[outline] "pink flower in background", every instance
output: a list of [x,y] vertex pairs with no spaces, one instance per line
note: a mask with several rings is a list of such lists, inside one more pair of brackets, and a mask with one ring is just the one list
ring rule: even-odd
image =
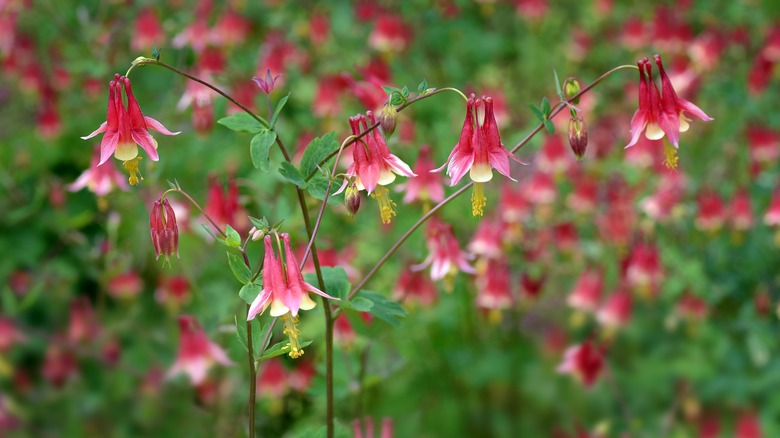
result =
[[252,22],[240,14],[232,10],[228,9],[219,18],[211,30],[210,35],[211,43],[217,46],[224,47],[229,47],[241,44],[246,41],[252,28]]
[[167,374],[168,379],[180,373],[184,373],[188,375],[193,385],[198,385],[204,382],[209,368],[216,363],[228,366],[232,363],[223,350],[216,344],[210,341],[205,333],[201,328],[195,317],[188,315],[183,315],[178,318],[180,333],[180,339],[179,348],[176,360]]
[[289,386],[294,390],[301,392],[307,391],[311,386],[313,378],[315,377],[317,373],[311,361],[296,361],[296,367],[289,372],[288,377]]
[[570,347],[565,351],[563,360],[556,370],[560,373],[569,374],[574,376],[587,387],[592,386],[603,371],[604,367],[604,347],[597,347],[591,340],[587,340],[581,344],[575,345]]
[[540,151],[536,156],[536,163],[539,170],[544,173],[557,175],[565,173],[571,166],[574,162],[567,150],[560,135],[552,135],[546,137],[545,141]]
[[117,299],[130,299],[134,298],[140,294],[144,286],[143,281],[136,271],[131,270],[111,277],[106,287],[109,295]]
[[601,306],[597,313],[597,319],[599,323],[609,328],[618,328],[627,325],[631,318],[632,312],[632,298],[630,293],[622,288],[618,288]]
[[589,213],[595,210],[598,203],[598,185],[594,180],[586,176],[587,177],[581,177],[576,179],[573,190],[568,196],[566,200],[567,206],[574,211],[580,213]]
[[435,284],[422,272],[414,270],[410,268],[406,268],[401,271],[394,289],[393,299],[402,302],[415,302],[424,307],[430,307],[435,303],[438,297],[437,288]]
[[749,411],[744,411],[739,417],[736,423],[734,434],[734,438],[762,438],[763,435],[761,429],[760,421],[755,412]]
[[775,226],[780,225],[780,189],[775,189],[772,196],[769,206],[765,214],[764,219],[764,223],[769,226]]
[[404,23],[402,17],[386,14],[382,14],[377,19],[373,29],[368,39],[368,45],[379,51],[386,52],[400,52],[404,50],[411,40],[411,28]]
[[67,186],[68,190],[73,192],[78,191],[86,187],[98,197],[105,196],[117,187],[124,191],[128,189],[128,184],[123,174],[116,168],[115,164],[111,162],[100,165],[100,147],[95,147],[91,162],[90,167],[86,170],[71,184]]
[[716,231],[720,229],[725,222],[727,213],[722,200],[716,192],[706,190],[701,192],[697,198],[698,212],[695,222],[696,227],[700,230],[705,231]]
[[26,338],[22,332],[18,330],[13,320],[7,317],[0,316],[0,353],[7,353],[14,345],[24,341]]
[[191,295],[189,282],[186,277],[178,274],[173,276],[164,276],[159,279],[157,287],[155,291],[155,298],[157,302],[166,306],[174,310],[178,309],[189,302]]
[[499,258],[504,254],[502,242],[504,229],[505,228],[497,219],[485,219],[480,222],[471,240],[468,245],[468,249],[471,254],[488,258]]
[[334,340],[340,344],[343,345],[344,349],[349,349],[354,345],[357,335],[348,317],[342,314],[334,320]]
[[263,397],[274,399],[281,399],[289,389],[289,385],[287,373],[279,358],[271,358],[262,362],[262,368],[259,372],[256,385],[258,394]]
[[658,248],[654,244],[641,242],[635,245],[632,249],[628,262],[626,270],[626,278],[628,285],[647,291],[653,292],[657,290],[663,277],[663,268],[661,264]]
[[729,218],[731,227],[735,230],[741,231],[745,231],[753,227],[754,219],[751,204],[750,194],[743,188],[737,191],[731,202]]
[[[223,227],[230,225],[242,234],[249,230],[251,225],[246,212],[240,204],[238,187],[235,177],[231,176],[227,177],[227,188],[225,188],[222,182],[214,175],[210,175],[207,196],[207,200],[204,209],[207,215],[216,222],[218,226]],[[214,225],[208,223],[209,228]]]
[[[362,421],[358,419],[353,420],[352,424],[353,426],[353,438],[374,438],[375,434],[374,420],[370,417],[366,416]],[[384,418],[381,425],[380,438],[393,438],[393,420],[390,418]]]
[[510,270],[504,258],[499,259],[487,259],[484,269],[479,270],[475,280],[478,292],[476,299],[476,304],[481,308],[492,310],[496,310],[505,309],[511,307],[514,301],[510,285]]
[[685,292],[679,299],[676,306],[676,311],[681,317],[697,320],[702,320],[707,316],[708,308],[706,301],[699,297],[688,292]]
[[524,195],[522,189],[518,188],[516,184],[504,183],[501,189],[501,199],[499,204],[500,216],[502,221],[509,224],[517,224],[523,222],[531,212],[531,204]]
[[71,302],[70,309],[70,318],[67,333],[68,341],[74,344],[84,343],[95,340],[100,334],[102,330],[88,297],[82,296]]
[[416,270],[422,270],[431,265],[431,279],[435,281],[442,279],[447,275],[456,273],[459,270],[471,274],[475,273],[474,268],[469,265],[468,260],[471,256],[460,250],[459,244],[453,233],[453,229],[451,225],[443,222],[436,217],[432,217],[426,225],[426,241],[429,254],[427,258],[420,264],[412,266],[411,269]]
[[145,8],[137,15],[134,28],[133,37],[131,40],[131,47],[134,51],[139,52],[150,53],[153,46],[160,47],[165,46],[165,34],[157,16],[152,8]]
[[415,201],[440,203],[444,198],[444,190],[439,174],[429,172],[434,168],[434,164],[431,158],[431,149],[427,144],[420,147],[418,158],[413,171],[417,175],[404,184],[398,186],[398,190],[406,190],[403,203],[410,203]]
[[550,204],[554,202],[557,196],[557,188],[555,182],[549,174],[537,170],[532,176],[523,183],[522,188],[524,196],[527,200],[533,204]]
[[598,309],[603,289],[603,275],[597,270],[591,269],[583,272],[578,279],[573,288],[566,301],[569,306],[576,309],[588,312],[594,312]]
[[766,127],[756,126],[752,126],[747,129],[747,134],[749,149],[751,160],[760,167],[770,166],[775,163],[780,156],[780,135],[775,131]]

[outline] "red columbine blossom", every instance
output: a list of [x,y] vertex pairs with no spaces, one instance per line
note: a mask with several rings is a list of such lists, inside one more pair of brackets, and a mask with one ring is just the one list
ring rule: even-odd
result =
[[176,218],[173,209],[167,199],[155,201],[150,217],[150,232],[157,259],[159,259],[160,255],[164,255],[166,262],[170,263],[170,256],[175,253],[179,258],[178,249],[178,245],[179,233]]
[[769,226],[776,226],[780,225],[780,189],[776,189],[773,194],[771,200],[770,204],[765,214],[764,219],[764,223]]
[[[686,100],[678,97],[671,82],[664,69],[660,56],[656,54],[654,58],[660,72],[663,93],[663,97],[652,77],[652,67],[650,61],[646,58],[639,60],[637,64],[640,72],[639,97],[639,107],[632,118],[631,123],[631,140],[626,148],[630,147],[637,143],[642,132],[645,131],[645,136],[651,140],[661,139],[665,135],[676,150],[679,142],[679,133],[687,131],[689,126],[685,113],[689,113],[705,121],[713,120],[697,106]],[[676,167],[676,151],[666,147],[666,165],[672,168]]]
[[[374,420],[370,417],[366,416],[362,422],[358,419],[353,420],[352,424],[353,426],[353,438],[373,438],[375,434]],[[380,434],[380,438],[393,438],[393,420],[390,418],[383,418]]]
[[[474,184],[474,191],[472,195],[472,216],[483,216],[486,203],[484,192],[483,183],[490,181],[493,176],[492,169],[494,168],[503,175],[511,179],[510,170],[510,158],[523,163],[512,154],[502,144],[494,113],[493,100],[490,96],[477,99],[473,94],[467,101],[466,114],[459,141],[454,147],[445,164],[433,171],[440,171],[447,165],[447,174],[451,179],[450,186],[457,184],[468,171]],[[478,114],[478,107],[484,103],[484,117],[480,124]]]
[[297,259],[291,248],[289,234],[283,232],[281,236],[284,242],[286,258],[286,270],[283,269],[281,260],[275,256],[270,236],[266,235],[264,239],[265,248],[263,278],[263,288],[251,305],[248,312],[247,320],[254,319],[256,315],[261,314],[270,306],[270,316],[283,318],[285,326],[284,333],[288,335],[290,342],[290,357],[297,358],[304,354],[298,340],[299,332],[298,327],[298,310],[311,310],[317,305],[309,296],[309,292],[331,299],[337,299],[325,293],[304,281]]
[[401,17],[386,14],[382,14],[377,20],[374,28],[368,39],[368,44],[375,49],[384,52],[401,52],[408,45],[411,38],[411,30],[403,21]]
[[[109,85],[109,93],[107,119],[97,130],[81,139],[89,139],[100,133],[104,133],[101,143],[100,165],[106,162],[112,154],[118,159],[124,161],[124,166],[130,173],[130,184],[134,185],[139,182],[138,169],[138,145],[146,152],[151,160],[158,162],[157,143],[148,130],[153,129],[165,135],[176,135],[180,132],[171,132],[155,119],[143,115],[139,105],[132,92],[129,78],[116,75]],[[122,99],[122,89],[124,89],[128,100],[127,107],[124,106]]]
[[271,358],[263,362],[263,369],[259,372],[256,386],[257,392],[260,396],[278,400],[282,398],[289,389],[288,376],[286,371],[279,358]]
[[697,197],[698,213],[695,222],[696,227],[700,230],[713,232],[719,230],[723,225],[726,219],[726,211],[721,198],[717,193],[709,191],[704,191]]
[[416,302],[425,307],[429,307],[433,305],[437,298],[437,289],[434,283],[426,276],[421,272],[407,268],[402,270],[395,287],[393,297],[396,301],[412,302]]
[[441,202],[444,198],[444,190],[439,175],[429,172],[435,167],[431,158],[431,149],[427,144],[420,147],[418,158],[413,171],[418,175],[403,184],[398,186],[398,190],[405,190],[406,193],[403,199],[403,203],[410,203],[416,201],[426,202],[431,201],[435,203]]
[[412,266],[412,270],[421,270],[431,265],[431,279],[436,281],[453,274],[460,270],[467,273],[474,274],[475,272],[474,268],[469,265],[468,260],[471,256],[461,251],[457,240],[454,235],[452,225],[443,222],[436,217],[432,217],[428,222],[426,226],[426,239],[427,247],[430,253],[428,257],[420,264]]
[[478,294],[476,298],[476,304],[481,308],[493,311],[491,317],[495,319],[500,318],[500,314],[495,312],[497,311],[511,307],[514,301],[510,285],[510,271],[505,259],[501,258],[499,259],[487,259],[484,269],[480,269],[476,279]]
[[736,424],[734,434],[734,438],[760,438],[763,436],[759,419],[755,413],[751,411],[745,411],[740,416]]
[[565,351],[563,360],[556,370],[560,373],[571,374],[579,380],[587,387],[592,386],[596,381],[604,368],[604,347],[596,347],[589,339],[581,344],[575,345],[570,347]]
[[[364,190],[379,202],[381,218],[384,224],[389,224],[395,214],[395,203],[389,198],[389,190],[383,186],[390,184],[395,180],[396,174],[412,178],[417,176],[406,163],[391,153],[383,136],[379,130],[375,129],[353,145],[353,162],[347,170],[348,178],[336,193],[340,193],[347,188],[350,179],[354,179],[358,190]],[[373,126],[376,122],[374,115],[369,111],[367,117],[362,115],[354,116],[349,119],[353,135],[360,135],[361,131],[367,131],[369,124]]]
[[205,381],[208,370],[215,362],[226,366],[232,363],[220,346],[210,341],[195,318],[189,315],[183,315],[178,318],[180,333],[180,343],[176,360],[167,374],[169,378],[182,372],[188,375],[193,385],[199,385]]
[[74,344],[86,343],[97,338],[102,330],[91,304],[88,298],[83,296],[73,301],[70,306],[70,318],[67,333],[67,337],[70,342]]
[[78,191],[86,187],[98,197],[103,197],[110,193],[114,188],[118,188],[122,190],[128,190],[128,185],[123,175],[117,169],[114,163],[104,163],[104,165],[99,165],[100,161],[100,148],[96,147],[92,156],[90,167],[81,174],[76,181],[68,186],[68,190],[73,192]]
[[503,256],[504,252],[502,246],[504,236],[505,227],[501,222],[495,219],[487,219],[481,221],[476,230],[468,246],[468,250],[474,255],[489,258],[499,258]]
[[567,304],[576,309],[588,312],[595,312],[598,308],[602,293],[603,287],[603,281],[602,274],[597,270],[586,270],[579,277],[573,289],[567,298]]
[[0,354],[4,354],[10,350],[14,345],[25,340],[26,338],[21,331],[17,329],[13,320],[9,318],[0,316]]
[[632,250],[626,269],[626,279],[628,284],[644,292],[655,292],[659,286],[663,276],[663,271],[657,246],[648,243],[638,243]]

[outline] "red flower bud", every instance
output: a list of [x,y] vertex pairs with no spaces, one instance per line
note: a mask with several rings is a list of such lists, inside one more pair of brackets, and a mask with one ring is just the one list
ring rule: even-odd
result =
[[345,193],[345,205],[350,213],[353,217],[358,211],[360,207],[361,201],[361,197],[359,189],[357,187],[356,183],[353,181],[348,184]]
[[392,105],[385,105],[379,117],[380,126],[383,132],[386,137],[390,137],[395,130],[397,121],[397,113],[396,108]]
[[588,142],[588,137],[587,126],[582,116],[577,116],[576,118],[572,117],[570,120],[569,125],[568,137],[571,148],[578,160],[582,159],[586,150]]
[[178,249],[178,239],[179,235],[177,223],[173,209],[167,199],[155,201],[150,217],[150,232],[157,259],[161,254],[165,256],[167,262],[170,264],[170,255],[175,253],[179,258]]

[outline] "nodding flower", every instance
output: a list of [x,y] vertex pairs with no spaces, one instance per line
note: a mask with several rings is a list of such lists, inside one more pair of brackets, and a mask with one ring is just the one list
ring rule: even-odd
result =
[[[451,178],[450,185],[455,186],[468,171],[471,179],[474,183],[474,191],[472,195],[472,210],[473,216],[483,216],[486,203],[484,194],[483,183],[490,181],[493,175],[492,170],[494,168],[503,175],[511,179],[509,158],[524,164],[506,149],[501,141],[493,106],[493,99],[489,97],[476,98],[473,94],[467,101],[466,110],[466,115],[459,140],[449,156],[446,163],[439,168],[431,171],[437,172],[447,167],[446,173]],[[479,121],[479,108],[484,103],[483,121]]]
[[[104,134],[101,142],[99,166],[103,164],[113,155],[118,159],[125,162],[124,167],[130,171],[130,184],[134,185],[139,182],[138,167],[138,145],[142,148],[152,161],[158,161],[157,142],[149,133],[149,129],[153,129],[165,135],[178,135],[180,132],[171,132],[158,121],[150,117],[143,115],[139,105],[132,92],[129,78],[115,74],[114,80],[109,83],[109,92],[106,122],[102,123],[99,128],[81,139],[89,139],[100,133]],[[127,96],[127,107],[123,104],[122,95],[123,88]]]
[[167,375],[171,377],[182,372],[188,375],[195,386],[205,381],[208,370],[215,362],[224,365],[231,365],[232,363],[220,346],[210,341],[194,316],[183,315],[178,318],[180,333],[180,340],[179,349],[176,360]]
[[677,161],[676,150],[679,146],[679,133],[688,131],[690,119],[686,118],[686,112],[705,121],[713,120],[696,105],[677,96],[671,81],[665,71],[660,55],[656,54],[654,59],[660,71],[662,95],[653,79],[651,62],[645,57],[637,62],[640,75],[638,108],[632,117],[630,131],[631,139],[626,148],[633,146],[637,143],[642,131],[649,140],[657,140],[666,136],[673,149],[667,145],[665,152],[667,167],[674,168]]

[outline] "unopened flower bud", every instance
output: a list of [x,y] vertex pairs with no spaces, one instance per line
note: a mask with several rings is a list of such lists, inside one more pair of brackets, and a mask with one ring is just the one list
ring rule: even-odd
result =
[[249,235],[250,235],[252,240],[255,241],[259,240],[263,238],[265,234],[263,230],[257,230],[257,229],[253,227],[253,232],[251,229]]
[[383,132],[386,137],[390,137],[393,133],[396,127],[397,119],[397,112],[395,106],[387,104],[385,105],[383,110],[379,117],[380,126]]
[[[564,91],[567,98],[570,99],[576,95],[581,92],[581,87],[579,81],[574,78],[568,78],[564,83]],[[578,98],[572,101],[573,104],[578,104],[580,99]]]
[[361,201],[361,196],[358,188],[356,182],[353,180],[349,182],[347,187],[345,191],[345,205],[347,208],[351,215],[355,215],[359,209]]
[[588,142],[588,138],[587,127],[581,115],[576,117],[577,118],[572,117],[569,122],[568,137],[571,148],[578,160],[582,159],[586,150]]
[[155,201],[150,217],[150,232],[157,259],[161,254],[165,256],[167,262],[170,264],[170,255],[176,253],[178,258],[178,241],[179,235],[178,228],[174,211],[167,199]]

